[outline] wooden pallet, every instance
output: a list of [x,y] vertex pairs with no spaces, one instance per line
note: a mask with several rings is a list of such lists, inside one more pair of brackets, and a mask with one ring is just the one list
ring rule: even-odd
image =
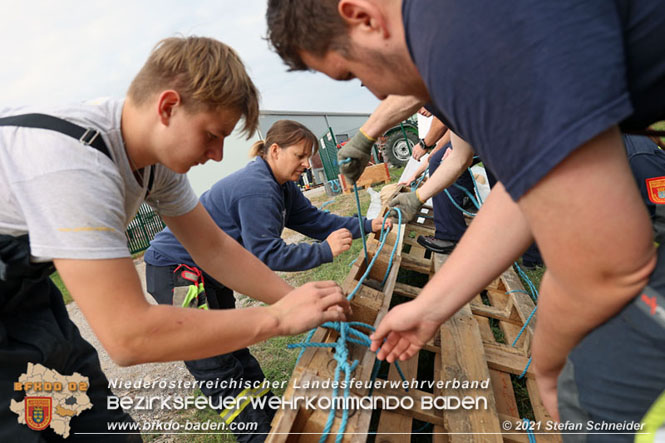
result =
[[[427,429],[434,442],[529,442],[525,432],[505,432],[502,425],[507,420],[515,430],[521,420],[512,380],[522,373],[527,364],[534,326],[528,325],[516,345],[511,345],[535,306],[513,270],[509,269],[441,327],[439,333],[420,351],[422,355],[400,364],[407,380],[417,379],[428,367],[431,380],[489,381],[489,388],[465,389],[454,386],[435,387],[431,392],[385,388],[374,390],[373,396],[411,397],[415,405],[407,409],[381,410],[373,420],[371,410],[351,410],[343,442],[365,442],[372,422],[379,442],[411,442],[412,432],[424,422],[430,424]],[[406,225],[398,238],[394,228],[370,275],[368,284],[364,285],[352,302],[354,320],[376,325],[388,310],[394,296],[413,298],[419,294],[420,288],[396,281],[400,269],[431,276],[441,267],[447,256],[436,254],[430,256],[416,241],[417,235],[434,235],[431,220],[423,219]],[[328,416],[329,410],[309,410],[301,407],[296,409],[282,409],[275,415],[267,442],[283,442],[287,441],[318,442]],[[301,386],[308,382],[333,379],[335,363],[330,349],[308,348],[296,366],[283,398],[287,399],[317,395],[332,396],[332,389],[306,389]],[[487,409],[455,410],[421,408],[422,401],[449,396],[487,399]],[[363,381],[370,379],[375,358],[364,346],[350,345],[351,358],[361,361],[351,377]],[[531,367],[525,374],[525,384],[535,419],[543,424],[552,419],[542,406]],[[366,269],[364,255],[362,251],[341,287],[348,293],[353,289]],[[386,271],[388,257],[395,241],[401,244],[385,286],[378,287]],[[318,328],[312,342],[335,342],[338,337],[337,332]],[[554,433],[536,435],[537,442],[561,442],[560,436]],[[341,414],[337,414],[328,441],[334,441],[341,422]],[[376,254],[378,242],[375,235],[368,243],[369,260]],[[387,374],[387,380],[400,380],[396,369],[392,364]],[[351,395],[361,397],[370,394],[366,389],[353,389]],[[425,368],[419,368],[419,361],[434,361]],[[491,325],[504,336],[498,338]]]
[[[387,163],[381,163],[365,168],[363,173],[356,182],[356,184],[359,189],[371,186],[378,183],[388,184],[390,181],[390,175]],[[340,173],[340,183],[342,186],[343,192],[349,194],[353,189],[353,184],[348,182],[344,176]]]

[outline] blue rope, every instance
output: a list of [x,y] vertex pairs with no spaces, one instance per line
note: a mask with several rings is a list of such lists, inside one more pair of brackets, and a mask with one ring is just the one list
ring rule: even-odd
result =
[[367,266],[369,266],[368,259],[368,254],[364,229],[359,198],[358,189],[356,184],[354,182],[354,190],[357,207],[357,215],[359,223],[360,232],[363,243],[364,252],[365,256],[365,262]]
[[458,209],[464,213],[466,215],[471,217],[475,217],[477,215],[475,214],[467,211],[462,208],[454,199],[449,192],[447,188],[444,191],[453,205]]
[[[299,356],[298,361],[307,347],[330,348],[335,349],[334,357],[337,362],[335,373],[335,381],[338,382],[343,369],[345,381],[344,399],[348,398],[350,391],[350,375],[360,362],[356,360],[349,365],[347,342],[367,346],[372,345],[369,336],[353,328],[358,326],[372,331],[376,330],[372,326],[359,322],[328,322],[321,325],[339,332],[340,336],[335,343],[311,343],[315,328],[311,331],[303,342],[295,344],[289,344],[287,348],[302,348]],[[367,264],[368,256],[364,232],[357,186],[354,182],[354,191],[357,205],[360,230],[364,246],[367,269],[352,292],[347,297],[349,301],[353,298],[367,277],[387,240],[388,234],[386,223],[389,215],[393,210],[397,213],[399,222],[397,239],[400,239],[402,215],[400,210],[395,208],[386,213],[383,220],[380,237],[381,242],[371,262]],[[333,426],[335,414],[335,403],[333,403],[319,443],[324,443]],[[341,442],[348,420],[348,410],[344,408],[339,430],[335,442]],[[382,283],[384,285],[391,269],[398,244],[397,240],[390,255],[388,267]],[[378,374],[377,358],[371,379],[372,383]],[[395,362],[396,369],[404,382],[406,379],[398,363]],[[338,393],[338,383],[336,383],[331,397],[336,398]],[[343,162],[351,161],[346,158]]]
[[[388,232],[385,228],[385,224],[388,216],[392,211],[396,212],[398,216],[398,230],[396,238],[395,243],[391,252],[389,263],[387,268],[386,273],[382,282],[382,286],[385,285],[387,279],[390,271],[392,267],[394,258],[398,244],[401,233],[402,217],[401,210],[397,208],[393,208],[387,212],[382,223],[381,238],[384,243],[387,238]],[[378,256],[378,250],[377,253]]]
[[537,301],[538,295],[538,291],[534,284],[533,284],[528,276],[522,269],[517,262],[514,262],[514,264],[515,268],[520,276],[527,284],[530,294],[529,294],[534,301]]
[[413,191],[417,189],[420,185],[424,179],[427,175],[429,170],[429,168],[426,168],[420,176],[417,181],[412,182],[411,187],[411,191]]
[[338,179],[333,179],[328,182],[331,188],[331,191],[336,194],[337,193],[341,192],[342,189],[341,184],[340,184]]
[[[380,238],[381,240],[380,244],[374,256],[367,267],[365,272],[358,282],[356,286],[353,290],[347,297],[348,300],[352,300],[369,274],[385,244],[387,237],[387,232],[385,229],[385,224],[390,213],[393,210],[397,212],[400,222],[401,220],[401,211],[397,208],[392,208],[390,212],[389,210],[384,216]],[[393,247],[393,252],[386,272],[386,276],[388,275],[392,266],[392,258],[399,243],[396,241]],[[401,223],[398,227],[398,234],[401,229]],[[386,278],[385,276],[383,282],[385,283]]]
[[331,204],[336,200],[334,199],[332,199],[324,203],[320,206],[319,210],[322,210],[327,206]]
[[530,357],[523,371],[518,377],[520,379],[521,379],[525,376],[532,361],[532,357]]
[[532,423],[528,418],[524,418],[522,422],[526,425],[524,427],[528,437],[529,443],[537,443],[535,436],[532,430],[532,427],[531,423]]
[[[310,331],[306,337],[300,344],[310,342],[316,330],[316,328]],[[298,364],[301,358],[305,351],[305,347],[303,347],[296,361],[296,365]]]
[[432,423],[427,422],[419,428],[415,430],[414,434],[424,433],[428,428],[432,426]]
[[475,178],[473,173],[470,168],[468,169],[473,182],[474,190],[478,198],[479,203],[481,206],[484,202],[483,203],[482,198]]
[[457,183],[453,183],[453,186],[463,191],[470,199],[476,208],[478,209],[480,208],[480,204],[479,203],[475,197],[469,190],[462,186]]
[[[289,344],[287,348],[303,348],[303,352],[306,347],[327,348],[331,348],[335,350],[334,357],[337,363],[335,371],[335,382],[333,390],[332,397],[336,398],[338,394],[338,388],[341,372],[344,371],[345,387],[343,395],[344,400],[348,398],[350,394],[350,378],[351,374],[359,364],[359,360],[355,360],[349,364],[349,350],[346,343],[354,343],[370,347],[371,341],[368,335],[354,328],[359,327],[367,329],[371,331],[376,331],[372,326],[361,322],[326,322],[321,326],[338,331],[341,335],[335,343],[321,343],[305,342],[293,344]],[[335,412],[335,402],[332,402],[332,406],[320,440],[321,443],[324,443],[331,431],[334,422]],[[344,408],[339,430],[336,438],[336,442],[341,442],[346,427],[348,422],[348,409]],[[403,381],[407,381],[398,363],[394,363]],[[308,334],[308,340],[311,340],[313,333]],[[372,386],[376,376],[373,374],[372,380]]]
[[536,312],[537,308],[537,305],[532,311],[531,313],[525,322],[523,326],[512,344],[513,348],[514,346],[515,348],[516,344],[523,333],[526,329],[529,323]]

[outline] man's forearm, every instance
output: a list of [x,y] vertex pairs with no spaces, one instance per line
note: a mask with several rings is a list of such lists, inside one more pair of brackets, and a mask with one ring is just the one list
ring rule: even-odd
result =
[[431,146],[437,143],[444,135],[448,129],[444,123],[436,117],[432,117],[432,121],[429,129],[427,133],[423,139],[427,145],[427,146]]
[[[278,320],[270,311],[270,307],[254,307],[235,310],[209,310],[185,309],[169,306],[149,305],[143,314],[137,317],[144,326],[141,330],[150,332],[138,333],[127,337],[127,341],[122,347],[132,351],[124,362],[120,356],[117,362],[123,366],[150,362],[181,360],[192,360],[206,357],[211,355],[228,353],[281,334]],[[124,351],[118,351],[115,355],[122,356]]]
[[366,135],[375,139],[382,135],[387,130],[414,114],[423,104],[420,100],[411,96],[400,96],[392,95],[384,99],[374,111],[369,118],[360,128]]
[[473,152],[468,144],[467,143],[454,145],[452,152],[440,165],[423,186],[419,189],[418,194],[421,200],[425,201],[434,195],[442,191],[454,183],[469,165],[473,158]]
[[[587,333],[613,316],[645,286],[655,263],[655,252],[649,219],[628,164],[620,133],[617,129],[611,129],[578,148],[519,200],[519,204],[535,236],[547,266],[547,272],[543,279],[539,301],[540,308],[533,349],[535,366],[539,373],[551,376],[559,371],[568,353]],[[597,191],[602,189],[613,189],[600,199]]]
[[[441,321],[445,321],[511,265],[514,260],[522,254],[533,240],[526,221],[517,204],[512,201],[502,185],[498,183],[492,190],[488,198],[448,259],[441,268],[424,288],[416,300],[426,303],[434,309]],[[469,276],[469,269],[474,269],[473,274]]]

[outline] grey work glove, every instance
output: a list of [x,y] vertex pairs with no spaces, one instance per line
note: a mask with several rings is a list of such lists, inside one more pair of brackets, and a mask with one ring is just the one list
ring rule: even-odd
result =
[[[396,196],[388,205],[392,208],[396,208],[400,210],[402,215],[402,223],[407,223],[412,221],[419,212],[424,202],[421,202],[416,190],[408,193],[402,193]],[[393,212],[390,216],[397,222],[398,220],[397,215]]]
[[355,183],[362,174],[370,158],[370,153],[375,141],[371,139],[360,130],[338,151],[338,160],[341,173],[352,183]]

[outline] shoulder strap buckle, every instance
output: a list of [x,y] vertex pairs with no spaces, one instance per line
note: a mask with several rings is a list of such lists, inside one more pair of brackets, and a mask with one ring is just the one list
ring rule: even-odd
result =
[[85,132],[83,134],[79,139],[79,141],[85,145],[90,146],[97,138],[100,134],[101,133],[97,130],[90,128],[86,128]]

